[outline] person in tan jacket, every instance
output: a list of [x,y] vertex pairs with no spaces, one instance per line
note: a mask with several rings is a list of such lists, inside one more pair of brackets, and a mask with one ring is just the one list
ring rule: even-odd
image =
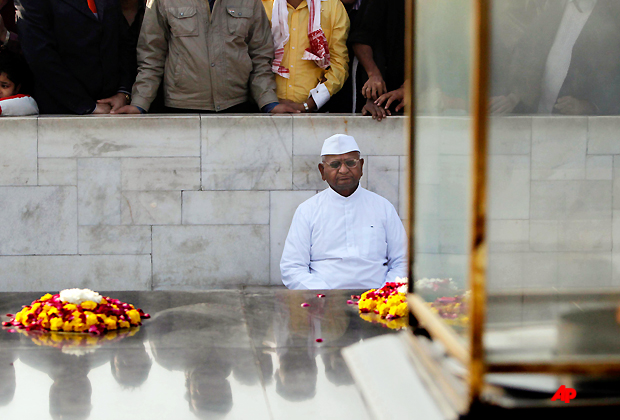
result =
[[163,78],[164,99],[168,112],[249,112],[258,111],[251,98],[263,112],[279,113],[296,111],[288,105],[278,103],[275,79],[271,69],[271,64],[274,54],[270,24],[260,0],[148,0],[137,48],[138,74],[132,92],[131,104],[120,109],[117,113],[147,113]]

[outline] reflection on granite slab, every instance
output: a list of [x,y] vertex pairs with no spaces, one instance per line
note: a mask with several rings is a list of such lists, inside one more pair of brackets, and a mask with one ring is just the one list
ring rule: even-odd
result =
[[[133,331],[123,330],[103,340],[90,339],[91,346],[62,346],[58,336],[0,331],[0,419],[17,420],[25,418],[102,420],[112,418],[125,419],[266,419],[369,419],[368,414],[341,354],[341,348],[366,338],[390,332],[387,328],[361,321],[356,306],[345,303],[355,291],[328,291],[325,298],[316,298],[317,291],[290,291],[280,288],[254,288],[249,289],[189,292],[104,292],[101,294],[134,304],[153,316],[142,327]],[[0,293],[1,319],[6,320],[5,313],[15,313],[24,305],[40,297],[42,293]],[[85,335],[74,334],[78,343]]]
[[369,415],[355,385],[352,377],[340,353],[341,348],[318,347],[314,348],[293,347],[295,348],[262,349],[263,354],[269,355],[270,359],[262,359],[261,364],[268,363],[273,367],[273,380],[265,383],[265,392],[273,414],[273,418],[278,420],[301,419],[370,419]]
[[[317,297],[317,291],[291,291],[284,289],[277,289],[268,294],[258,293],[244,295],[244,307],[251,316],[247,316],[250,334],[255,347],[314,347],[318,346],[345,347],[363,339],[391,332],[381,325],[368,323],[360,318],[356,305],[346,304],[352,295],[359,295],[362,291],[348,290],[323,292],[327,295],[323,298]],[[309,307],[302,307],[302,303],[308,303]]]

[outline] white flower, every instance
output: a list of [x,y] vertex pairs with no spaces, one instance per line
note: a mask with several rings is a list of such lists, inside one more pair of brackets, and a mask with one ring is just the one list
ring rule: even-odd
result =
[[65,354],[81,357],[91,353],[94,353],[101,346],[95,345],[94,345],[90,347],[72,346],[66,346],[62,347],[61,352]]
[[424,289],[435,289],[435,290],[439,288],[447,290],[458,290],[456,285],[451,278],[446,279],[436,278],[421,278],[423,279],[416,280],[414,284],[417,290]]
[[92,301],[98,304],[101,302],[102,297],[100,294],[89,289],[80,289],[74,288],[72,289],[65,289],[60,292],[60,300],[64,302],[75,304],[80,304],[86,301]]

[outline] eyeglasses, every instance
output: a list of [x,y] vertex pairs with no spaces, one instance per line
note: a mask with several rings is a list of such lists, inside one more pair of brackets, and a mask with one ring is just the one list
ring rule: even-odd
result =
[[348,159],[350,160],[340,161],[342,160],[337,160],[330,162],[324,162],[326,161],[322,162],[327,165],[331,168],[335,170],[338,170],[341,166],[343,162],[349,168],[354,168],[358,166],[360,159]]

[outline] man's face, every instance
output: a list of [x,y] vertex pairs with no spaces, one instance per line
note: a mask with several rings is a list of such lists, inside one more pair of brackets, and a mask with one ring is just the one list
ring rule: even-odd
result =
[[363,174],[363,166],[364,160],[360,158],[359,152],[349,152],[349,153],[338,155],[325,155],[323,158],[323,163],[318,164],[323,180],[327,182],[331,188],[342,195],[347,196],[354,192],[358,185],[360,179]]
[[16,94],[19,90],[12,81],[9,80],[6,73],[2,72],[4,73],[0,73],[0,99],[12,96]]

